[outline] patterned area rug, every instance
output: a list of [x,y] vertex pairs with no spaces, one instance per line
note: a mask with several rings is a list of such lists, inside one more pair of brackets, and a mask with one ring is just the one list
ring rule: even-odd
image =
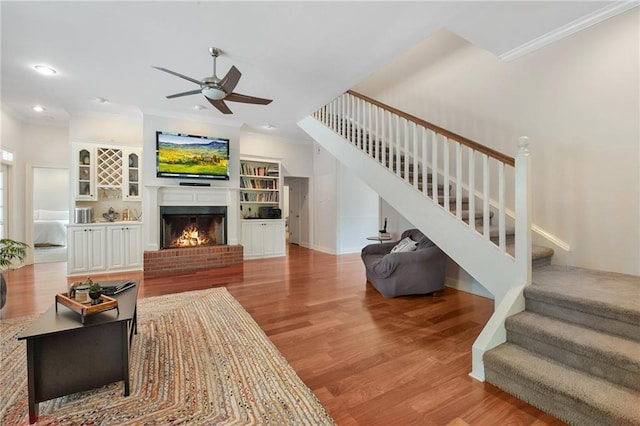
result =
[[[122,396],[122,381],[91,391],[74,394],[40,403],[38,425],[278,425],[332,425],[336,424],[313,393],[303,382],[251,317],[224,287],[138,300],[138,331],[131,350],[131,393],[129,397]],[[34,317],[1,320],[0,373],[0,422],[3,426],[28,424],[26,351],[26,343],[15,339]]]

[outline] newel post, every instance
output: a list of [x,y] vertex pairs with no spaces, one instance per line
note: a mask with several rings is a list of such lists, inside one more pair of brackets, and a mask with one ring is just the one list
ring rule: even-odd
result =
[[516,229],[515,240],[515,258],[517,266],[518,284],[530,285],[532,277],[532,246],[531,227],[532,205],[532,186],[529,144],[529,139],[525,136],[520,136],[517,141],[518,151],[515,160],[515,225]]

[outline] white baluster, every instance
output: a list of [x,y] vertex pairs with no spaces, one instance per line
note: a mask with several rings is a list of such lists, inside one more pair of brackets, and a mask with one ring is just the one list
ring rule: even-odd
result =
[[375,124],[374,122],[375,132],[375,147],[374,158],[378,161],[380,160],[379,145],[381,137],[380,136],[379,120],[380,108],[376,106],[374,108],[374,116]]
[[413,138],[412,136],[413,142],[413,184],[414,188],[418,189],[418,183],[419,179],[418,179],[420,171],[419,170],[419,163],[418,140],[418,127],[416,123],[412,123],[413,133]]
[[393,141],[393,114],[390,112],[388,112],[387,119],[387,130],[388,128],[387,135],[388,136],[387,143],[387,167],[392,173],[394,166],[394,157],[395,147]]
[[501,160],[498,164],[498,205],[499,203],[498,212],[498,225],[499,231],[498,244],[501,252],[506,253],[506,228],[505,205],[505,184],[504,180],[505,176],[505,164]]
[[455,145],[456,149],[456,161],[455,165],[456,171],[456,217],[461,221],[462,215],[462,158],[462,145],[456,141]]
[[444,136],[443,141],[443,164],[444,172],[443,170],[444,182],[444,207],[447,212],[451,211],[450,210],[450,164],[449,153],[450,155],[449,138]]
[[380,163],[386,166],[386,147],[387,145],[385,141],[386,137],[386,130],[385,125],[387,112],[383,108],[381,111],[381,126],[380,149]]
[[438,203],[438,138],[438,134],[432,131],[432,177],[432,197],[435,203]]
[[367,146],[367,150],[370,157],[374,157],[373,137],[372,126],[373,121],[372,120],[372,113],[373,105],[369,103],[367,103],[368,116],[367,125],[367,133],[368,139]]
[[482,154],[483,164],[483,235],[485,240],[489,240],[490,236],[490,177],[489,162],[489,158],[486,154]]
[[471,230],[475,230],[475,165],[475,151],[472,149],[469,150],[468,169],[469,182],[468,187],[469,187],[468,192],[469,202],[468,206],[469,218],[469,226]]
[[422,171],[421,169],[422,177],[422,192],[426,197],[428,193],[428,182],[427,151],[428,147],[427,136],[427,129],[421,125],[422,141],[421,147],[422,159]]
[[396,134],[395,141],[395,145],[396,149],[395,158],[396,161],[395,170],[397,176],[401,176],[401,155],[400,148],[401,144],[400,123],[400,119],[399,115],[395,115],[396,120],[395,121]]
[[409,171],[409,165],[411,158],[409,148],[409,135],[410,137],[409,128],[409,123],[407,119],[404,119],[403,135],[404,143],[404,180],[410,184]]

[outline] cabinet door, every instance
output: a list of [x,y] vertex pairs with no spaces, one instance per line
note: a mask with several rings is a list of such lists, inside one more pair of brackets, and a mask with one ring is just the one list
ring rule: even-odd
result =
[[246,258],[258,257],[262,255],[262,241],[263,237],[262,228],[262,222],[255,221],[246,221],[242,223],[242,234],[243,256]]
[[91,147],[79,146],[74,151],[73,166],[74,164],[74,178],[75,196],[76,200],[96,200],[95,159],[95,150]]
[[106,235],[104,227],[87,227],[87,233],[88,237],[87,244],[87,250],[89,261],[89,269],[93,271],[102,270],[106,270],[106,257],[105,253]]
[[126,231],[124,226],[109,226],[108,231],[108,265],[109,269],[113,269],[124,268],[126,265],[125,243],[126,235]]
[[105,245],[105,231],[104,227],[94,227],[89,226],[85,227],[68,227],[68,269],[69,273],[87,272],[94,271],[105,270],[106,266]]
[[142,252],[142,248],[141,225],[127,225],[125,228],[125,243],[124,252],[126,257],[125,260],[125,266],[128,268],[135,268],[142,267],[142,261],[143,257]]
[[267,222],[263,224],[263,255],[266,257],[280,256],[285,255],[285,236],[284,223],[279,221],[277,222]]
[[122,193],[124,198],[128,200],[141,200],[141,179],[142,175],[141,162],[141,152],[138,150],[126,150],[124,159],[125,163],[125,169]]
[[141,235],[141,226],[137,225],[129,225],[124,223],[121,225],[109,226],[108,249],[108,269],[122,269],[137,268],[142,266]]
[[89,271],[87,251],[87,241],[88,237],[86,228],[69,227],[68,230],[68,273],[77,272]]

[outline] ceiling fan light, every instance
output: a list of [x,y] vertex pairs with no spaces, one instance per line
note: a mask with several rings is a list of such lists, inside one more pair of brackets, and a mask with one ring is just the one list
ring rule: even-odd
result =
[[213,87],[207,87],[203,89],[202,90],[202,94],[206,97],[213,100],[219,100],[223,99],[226,95],[226,94],[223,90]]

